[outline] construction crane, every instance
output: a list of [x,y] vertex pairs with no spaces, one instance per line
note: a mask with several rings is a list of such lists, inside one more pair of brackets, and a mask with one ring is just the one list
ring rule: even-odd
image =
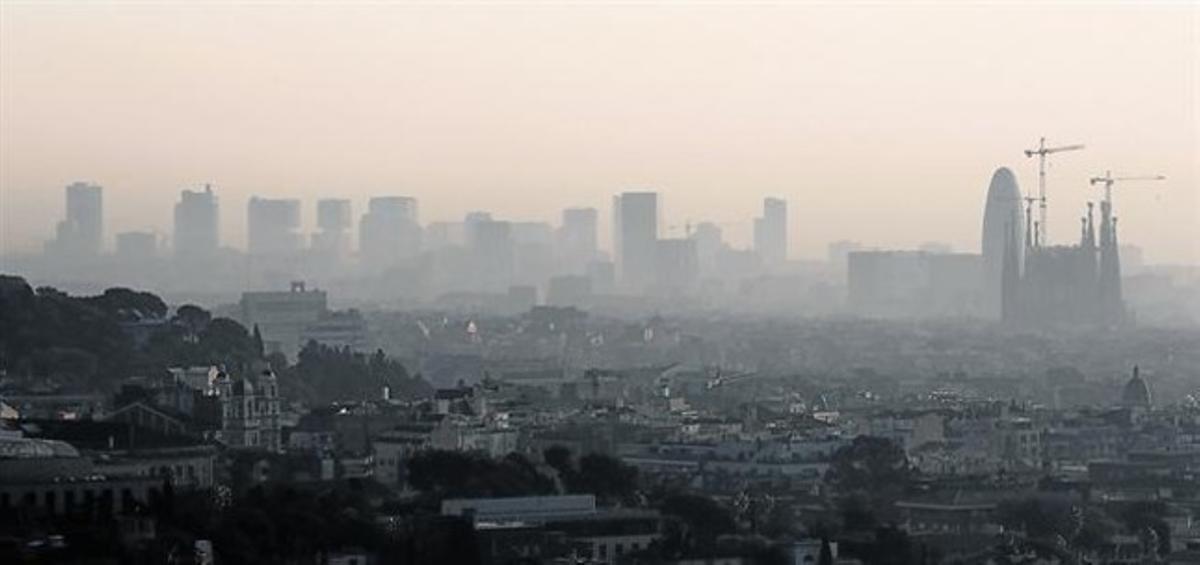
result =
[[1090,184],[1094,186],[1098,184],[1103,184],[1105,192],[1104,197],[1104,201],[1111,211],[1112,201],[1112,187],[1116,182],[1131,181],[1157,181],[1166,180],[1166,176],[1160,175],[1126,176],[1122,177],[1113,177],[1111,171],[1106,171],[1105,176],[1101,177],[1094,177],[1090,179]]
[[1028,149],[1023,152],[1029,158],[1038,155],[1039,159],[1039,221],[1035,235],[1040,242],[1047,243],[1047,201],[1046,196],[1045,173],[1046,156],[1051,154],[1068,151],[1080,150],[1086,147],[1081,144],[1053,147],[1046,147],[1045,137],[1040,137],[1038,149]]

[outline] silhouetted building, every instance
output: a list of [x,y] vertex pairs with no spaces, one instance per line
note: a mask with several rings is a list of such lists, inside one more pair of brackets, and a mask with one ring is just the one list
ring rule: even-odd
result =
[[94,257],[102,251],[104,238],[103,227],[103,189],[99,185],[83,182],[77,182],[66,186],[65,217],[57,226],[56,238],[48,247],[48,251],[61,256],[72,258]]
[[350,247],[349,231],[352,223],[351,214],[351,201],[344,199],[322,199],[317,202],[317,226],[319,231],[312,236],[312,250],[320,258],[328,263],[335,263],[345,256]]
[[315,290],[309,291],[303,282],[293,282],[289,291],[243,292],[240,302],[241,321],[246,328],[251,329],[257,327],[262,336],[266,352],[279,352],[293,359],[303,345],[306,330],[327,312],[327,299],[325,291]]
[[252,255],[273,256],[292,255],[301,249],[300,220],[301,201],[294,199],[272,199],[253,197],[248,201],[248,216],[247,231],[248,237],[247,252]]
[[[984,295],[985,307],[991,318],[1001,317],[1001,281],[1005,252],[1010,230],[1014,233],[1020,234],[1033,227],[1024,225],[1021,213],[1021,194],[1015,177],[1011,170],[1004,166],[995,171],[990,182],[987,193],[982,227],[981,252],[983,257]],[[1019,247],[1015,250],[1018,266],[1023,256],[1023,248]]]
[[768,267],[778,266],[787,260],[787,202],[777,198],[765,198],[763,206],[763,216],[754,220],[754,247]]
[[489,219],[474,218],[467,222],[473,263],[477,288],[489,291],[499,291],[507,288],[512,281],[515,247],[511,222],[491,220],[489,215]]
[[1141,377],[1139,369],[1136,365],[1133,370],[1133,374],[1131,378],[1125,385],[1122,391],[1121,404],[1126,407],[1148,409],[1152,408],[1153,402],[1152,394],[1148,383]]
[[368,211],[363,216],[360,223],[360,237],[359,246],[362,263],[370,269],[385,269],[420,253],[422,233],[419,222],[418,201],[412,197],[392,196],[371,198],[368,204]]
[[658,194],[653,192],[626,192],[614,197],[614,246],[618,278],[623,287],[633,290],[641,290],[654,281],[655,276],[656,244],[658,237]]
[[592,208],[569,208],[562,211],[562,224],[558,232],[558,255],[563,267],[563,271],[573,274],[581,274],[589,262],[595,259],[597,251],[598,215],[597,209]]
[[208,184],[203,191],[184,190],[174,209],[174,229],[173,250],[176,257],[192,260],[211,256],[219,248],[219,211],[217,198]]
[[1010,230],[1005,253],[1005,264],[1002,270],[1002,311],[1005,322],[1023,326],[1086,325],[1114,326],[1125,323],[1128,319],[1121,293],[1119,254],[1116,231],[1116,218],[1111,215],[1111,203],[1103,202],[1101,208],[1101,218],[1098,243],[1091,202],[1085,217],[1081,217],[1080,242],[1074,246],[1042,246],[1031,233],[1035,230],[1026,227],[1023,260],[1016,250],[1020,247],[1014,230]]

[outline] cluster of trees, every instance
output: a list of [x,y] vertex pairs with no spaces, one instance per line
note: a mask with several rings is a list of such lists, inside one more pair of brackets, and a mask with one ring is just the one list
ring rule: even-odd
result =
[[544,450],[543,457],[548,465],[555,470],[565,492],[581,494],[594,494],[600,504],[633,504],[636,492],[637,484],[637,469],[613,457],[595,453],[587,454],[574,461],[567,447],[553,446]]
[[414,488],[437,498],[470,497],[504,497],[554,494],[556,490],[553,480],[539,472],[535,464],[521,454],[513,453],[497,460],[479,453],[436,450],[427,450],[416,453],[407,463],[408,481]]
[[1033,496],[1003,502],[998,509],[999,522],[1012,532],[1021,532],[1026,541],[1041,542],[1044,547],[1064,547],[1074,550],[1089,551],[1103,548],[1114,533],[1121,532],[1138,536],[1146,555],[1165,555],[1171,551],[1170,528],[1166,521],[1167,507],[1162,501],[1143,501],[1112,503],[1106,506],[1082,506],[1067,498],[1059,496]]
[[543,457],[551,472],[545,472],[536,464],[520,453],[511,453],[500,459],[493,459],[479,453],[436,450],[427,450],[415,453],[406,465],[408,482],[416,489],[439,498],[449,497],[524,496],[559,494],[594,494],[600,504],[635,503],[638,483],[636,469],[611,456],[592,453],[575,460],[565,447],[556,446],[546,450]]
[[139,321],[161,319],[168,309],[164,302],[153,294],[121,288],[109,289],[99,296],[73,297],[50,287],[32,288],[23,278],[0,275],[0,368],[15,376],[40,376],[85,386],[100,387],[147,364],[153,365],[155,360],[147,355],[127,327]]
[[394,398],[408,399],[427,397],[432,394],[432,387],[418,376],[410,376],[403,364],[388,357],[380,349],[370,355],[352,351],[348,347],[338,348],[311,341],[300,351],[296,364],[283,370],[283,382],[286,387],[293,387],[299,396],[316,403],[326,403],[334,401],[379,397],[384,386],[388,386]]
[[0,369],[15,377],[47,377],[67,387],[88,390],[109,390],[128,375],[161,375],[171,366],[217,365],[235,373],[245,373],[255,362],[266,359],[283,376],[282,383],[302,398],[317,403],[349,399],[378,398],[385,384],[397,398],[427,397],[433,390],[420,377],[411,377],[403,365],[378,351],[369,355],[310,342],[301,353],[297,365],[289,367],[283,355],[264,356],[263,341],[257,327],[248,329],[233,319],[218,317],[195,305],[181,305],[169,316],[169,307],[155,294],[114,287],[97,296],[75,297],[49,287],[32,288],[23,278],[0,275]]

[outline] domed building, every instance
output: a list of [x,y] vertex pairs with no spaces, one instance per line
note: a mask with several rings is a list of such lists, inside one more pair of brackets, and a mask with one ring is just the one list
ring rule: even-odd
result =
[[1122,406],[1133,408],[1143,408],[1148,409],[1152,408],[1152,396],[1150,388],[1148,384],[1139,374],[1139,369],[1136,365],[1133,370],[1133,375],[1123,388],[1121,402]]

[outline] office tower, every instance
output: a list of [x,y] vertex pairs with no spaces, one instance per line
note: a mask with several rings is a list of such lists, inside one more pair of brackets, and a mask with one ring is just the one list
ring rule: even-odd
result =
[[476,282],[479,289],[494,291],[507,288],[511,284],[514,261],[515,246],[511,222],[475,218],[468,222],[470,226],[470,245]]
[[359,247],[362,265],[370,269],[384,269],[395,265],[402,260],[416,256],[420,252],[422,235],[418,215],[418,202],[415,198],[398,196],[370,198],[367,212],[362,217],[360,224],[360,236]]
[[317,222],[318,232],[313,235],[312,242],[312,249],[315,254],[324,259],[335,261],[343,257],[349,249],[349,231],[352,222],[351,215],[351,201],[344,199],[322,199],[317,202]]
[[298,252],[301,246],[301,237],[299,233],[300,221],[300,201],[293,199],[271,199],[252,197],[248,204],[248,243],[247,252],[252,255],[289,255]]
[[217,198],[208,184],[203,191],[184,190],[174,209],[174,238],[173,247],[175,257],[190,259],[212,256],[219,247],[219,212]]
[[787,202],[777,198],[765,198],[763,205],[763,216],[754,220],[754,249],[762,257],[764,264],[770,267],[777,267],[787,260]]
[[654,280],[656,253],[656,244],[658,237],[658,194],[653,192],[626,192],[614,197],[614,250],[616,254],[617,273],[621,285],[630,290],[641,290]]
[[57,224],[56,239],[49,247],[55,253],[71,257],[83,257],[99,255],[103,248],[103,189],[99,185],[83,182],[76,182],[66,186],[65,218]]
[[129,231],[116,234],[116,256],[120,260],[132,263],[152,260],[157,256],[158,248],[158,237],[152,232]]
[[595,259],[597,250],[598,212],[595,208],[569,208],[562,211],[562,223],[558,233],[558,255],[564,271],[576,274],[582,273],[588,263]]
[[1009,236],[1014,235],[1027,241],[1015,249],[1016,275],[1020,276],[1024,252],[1033,243],[1028,239],[1032,226],[1024,225],[1021,209],[1021,196],[1015,176],[1007,167],[1000,167],[994,173],[988,186],[982,227],[981,250],[983,257],[983,275],[984,307],[990,317],[999,318],[1001,314],[1001,300],[1004,259]]

